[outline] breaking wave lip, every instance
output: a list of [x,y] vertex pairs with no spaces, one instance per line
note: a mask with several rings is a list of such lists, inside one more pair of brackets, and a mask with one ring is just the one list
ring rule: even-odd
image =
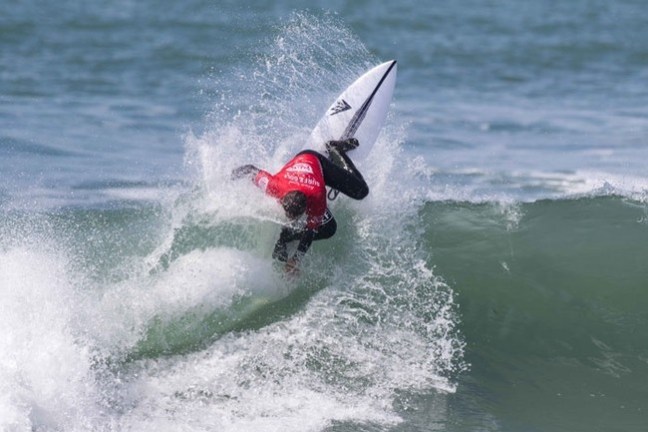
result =
[[413,162],[412,167],[417,177],[426,179],[428,185],[424,192],[427,200],[432,201],[500,202],[531,202],[547,199],[556,199],[585,196],[621,195],[636,200],[645,200],[648,193],[648,179],[641,175],[619,174],[602,171],[584,170],[555,172],[533,171],[518,171],[499,173],[481,169],[443,170],[433,169],[419,162]]

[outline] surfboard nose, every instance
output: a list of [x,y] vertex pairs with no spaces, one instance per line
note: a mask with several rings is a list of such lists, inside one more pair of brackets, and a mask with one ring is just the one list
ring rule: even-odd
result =
[[392,97],[396,79],[396,60],[392,59],[378,65],[367,71],[359,77],[340,94],[319,121],[303,149],[312,149],[323,152],[325,143],[331,140],[339,140],[354,137],[362,144],[352,152],[354,162],[364,159],[369,153],[375,142],[386,119]]

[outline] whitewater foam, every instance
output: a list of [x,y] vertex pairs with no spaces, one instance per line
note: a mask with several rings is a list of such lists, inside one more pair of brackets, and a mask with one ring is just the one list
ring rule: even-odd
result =
[[93,419],[99,415],[101,405],[100,388],[96,385],[92,368],[92,351],[79,326],[87,324],[78,321],[80,303],[76,291],[74,282],[69,279],[66,260],[53,250],[49,251],[41,245],[37,250],[29,247],[16,247],[0,253],[0,327],[4,330],[0,336],[0,430],[32,430],[42,428],[69,430],[86,427],[92,429]]

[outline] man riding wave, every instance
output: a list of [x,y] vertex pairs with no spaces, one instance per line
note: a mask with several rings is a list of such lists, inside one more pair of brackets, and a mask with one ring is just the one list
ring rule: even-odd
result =
[[[273,251],[272,257],[285,263],[287,272],[296,271],[298,264],[311,245],[313,241],[331,238],[336,233],[337,223],[327,207],[326,194],[326,185],[354,199],[360,200],[368,195],[369,189],[364,179],[346,153],[360,146],[355,137],[340,141],[330,141],[326,143],[328,157],[313,150],[305,150],[299,153],[273,175],[252,165],[244,165],[233,170],[232,179],[248,178],[268,195],[277,199],[282,206],[287,218],[293,222],[306,215],[306,222],[304,227],[296,227],[292,224],[284,225]],[[296,240],[300,240],[295,253],[289,258],[286,244]]]

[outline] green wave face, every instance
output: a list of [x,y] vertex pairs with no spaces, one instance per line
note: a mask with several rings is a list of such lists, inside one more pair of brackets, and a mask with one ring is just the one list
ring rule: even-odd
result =
[[461,328],[467,344],[466,357],[472,369],[463,379],[466,386],[479,388],[470,398],[486,412],[507,420],[505,431],[531,424],[547,430],[557,430],[569,426],[569,430],[587,430],[592,424],[585,417],[593,418],[603,428],[632,430],[643,421],[642,402],[646,397],[645,383],[648,379],[648,351],[645,340],[648,329],[648,291],[648,228],[645,204],[618,197],[597,197],[507,205],[446,202],[427,204],[420,213],[425,234],[422,240],[430,254],[429,265],[457,291],[462,320]]

